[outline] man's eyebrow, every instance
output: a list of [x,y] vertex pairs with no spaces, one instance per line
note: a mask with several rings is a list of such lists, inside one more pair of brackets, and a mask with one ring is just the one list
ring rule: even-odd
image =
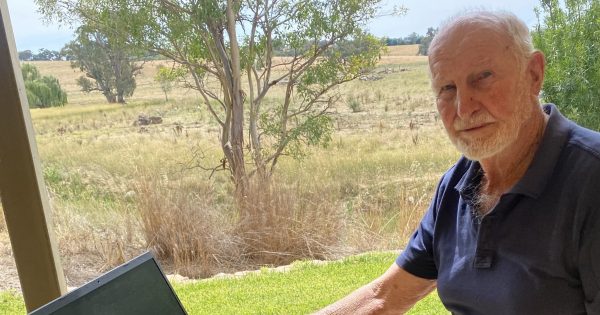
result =
[[431,86],[436,89],[439,89],[440,87],[448,84],[452,82],[450,81],[452,80],[441,77],[438,73],[437,75],[432,74],[431,81]]
[[478,60],[474,60],[468,64],[471,66],[474,67],[482,67],[494,65],[492,59],[488,57],[484,57],[484,58]]

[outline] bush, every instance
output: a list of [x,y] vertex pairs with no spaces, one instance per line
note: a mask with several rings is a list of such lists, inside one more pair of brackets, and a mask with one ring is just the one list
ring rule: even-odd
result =
[[160,86],[165,96],[165,101],[168,102],[168,92],[172,91],[173,86],[178,79],[182,78],[185,74],[185,69],[181,68],[166,67],[162,65],[158,65],[156,75],[155,73],[154,79]]
[[41,76],[37,68],[31,64],[22,64],[22,74],[25,85],[27,98],[30,108],[45,108],[49,107],[62,106],[67,103],[67,94],[60,86],[58,79],[51,76]]
[[535,46],[544,52],[547,60],[547,67],[542,94],[544,101],[557,104],[563,113],[580,124],[589,128],[600,130],[600,90],[596,87],[600,85],[600,47],[600,26],[597,22],[597,17],[600,12],[600,3],[596,1],[566,0],[564,5],[555,0],[542,1],[541,8],[537,10],[538,24],[533,36]]
[[353,113],[361,112],[362,110],[361,104],[360,103],[357,99],[353,98],[351,99],[349,99],[347,104],[350,109],[351,109]]

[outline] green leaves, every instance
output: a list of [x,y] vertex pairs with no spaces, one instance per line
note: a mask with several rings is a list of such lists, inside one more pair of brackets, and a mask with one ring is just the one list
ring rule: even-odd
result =
[[277,38],[282,41],[283,46],[294,51],[306,52],[308,42],[315,50],[321,42],[344,40],[362,34],[364,24],[375,16],[377,5],[380,1],[366,0],[337,0],[333,1],[319,0],[311,1],[288,1],[280,10],[286,10],[286,20],[280,24],[277,30]]
[[181,79],[185,76],[186,72],[185,68],[177,67],[166,67],[162,65],[157,66],[157,71],[154,77],[154,80],[159,83],[165,95],[165,101],[168,101],[167,93],[170,92],[173,86],[177,80]]
[[[86,74],[87,78],[83,77],[77,81],[84,92],[99,91],[104,95],[109,103],[124,103],[124,98],[132,95],[136,87],[135,76],[141,69],[141,65],[135,64],[143,51],[127,43],[126,37],[122,34],[116,35],[93,23],[81,25],[77,30],[77,38],[66,46],[64,50],[75,58],[71,63],[72,67],[78,68]],[[111,15],[108,10],[104,10],[99,13],[99,20],[119,17],[118,11]]]
[[376,64],[382,48],[382,42],[370,34],[360,34],[351,39],[341,40],[337,42],[329,48],[323,53],[321,58],[311,65],[299,79],[299,83],[297,89],[299,96],[306,101],[324,96],[325,92],[332,87],[347,81],[354,79],[373,68]]
[[60,86],[57,78],[50,76],[41,76],[37,68],[31,64],[23,64],[21,69],[23,77],[25,83],[26,93],[29,105],[32,108],[44,108],[58,106],[62,106],[67,103],[67,94]]
[[540,8],[535,9],[538,16],[538,24],[533,36],[535,46],[545,53],[547,63],[545,80],[543,88],[543,101],[556,103],[564,114],[586,127],[600,130],[600,90],[596,87],[600,86],[600,26],[598,22],[600,15],[600,2],[592,0],[567,0],[562,4],[556,0],[542,0]]
[[274,141],[268,141],[271,145],[264,148],[263,154],[268,155],[272,155],[279,147],[281,143],[285,143],[285,147],[281,154],[287,155],[295,159],[301,159],[305,157],[307,153],[305,149],[306,146],[321,146],[326,147],[329,145],[333,131],[333,122],[331,117],[314,112],[300,119],[293,119],[290,124],[288,132],[282,132],[281,119],[281,109],[276,107],[271,111],[263,112],[260,118],[261,129],[263,136],[267,136]]

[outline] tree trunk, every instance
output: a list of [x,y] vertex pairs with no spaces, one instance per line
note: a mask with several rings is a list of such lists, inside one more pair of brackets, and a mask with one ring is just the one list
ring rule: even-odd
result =
[[262,153],[262,145],[260,139],[258,128],[258,108],[260,104],[253,102],[255,102],[251,97],[250,102],[251,110],[250,108],[249,127],[249,131],[250,139],[252,147],[252,155],[256,169],[257,174],[261,180],[268,179],[269,175],[267,172],[267,170],[263,154]]
[[123,97],[123,92],[120,92],[119,91],[118,96],[117,100],[119,104],[125,104],[124,95]]
[[105,92],[104,95],[106,98],[108,102],[112,104],[117,102],[116,96],[113,94],[109,92]]
[[243,147],[244,133],[244,102],[241,91],[241,66],[240,51],[236,33],[236,17],[234,11],[234,0],[228,0],[226,9],[227,27],[227,32],[229,37],[231,56],[230,66],[231,68],[231,80],[230,84],[231,90],[232,117],[231,124],[231,135],[230,139],[233,163],[233,174],[236,186],[236,197],[239,199],[245,199],[248,188],[248,180],[245,168],[245,164]]

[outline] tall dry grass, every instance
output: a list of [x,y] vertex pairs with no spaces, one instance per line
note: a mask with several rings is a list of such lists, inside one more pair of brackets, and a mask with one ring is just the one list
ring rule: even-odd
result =
[[52,205],[54,230],[58,243],[66,278],[69,285],[78,285],[94,277],[123,263],[139,254],[139,249],[144,247],[139,234],[138,223],[132,213],[115,211],[91,211],[87,209],[78,209],[74,205],[55,200]]
[[154,251],[159,258],[172,265],[175,272],[185,276],[194,277],[206,277],[225,270],[231,270],[239,266],[236,260],[241,256],[239,248],[240,241],[236,238],[233,232],[233,217],[217,208],[213,200],[215,193],[210,189],[210,185],[189,185],[179,182],[172,183],[149,178],[138,182],[136,187],[139,216],[146,245]]
[[245,217],[241,217],[233,201],[227,209],[220,208],[215,199],[215,191],[208,185],[173,183],[149,179],[139,182],[136,189],[142,230],[147,246],[155,252],[159,258],[172,265],[173,269],[180,274],[191,277],[207,277],[223,271],[254,269],[264,265],[279,265],[306,258],[321,259],[337,257],[341,236],[341,229],[344,221],[339,207],[326,203],[315,202],[315,198],[300,198],[297,192],[279,185],[261,186],[254,183],[251,187],[248,197],[239,207],[244,207],[244,213],[250,213]]
[[344,218],[343,213],[337,204],[332,200],[328,200],[315,194],[305,194],[296,187],[278,183],[262,184],[258,182],[253,182],[245,199],[240,206],[244,208],[245,216],[240,218],[235,231],[243,242],[243,249],[245,258],[257,264],[281,265],[290,263],[295,260],[308,258],[315,259],[324,259],[335,257],[338,253],[343,232]]

